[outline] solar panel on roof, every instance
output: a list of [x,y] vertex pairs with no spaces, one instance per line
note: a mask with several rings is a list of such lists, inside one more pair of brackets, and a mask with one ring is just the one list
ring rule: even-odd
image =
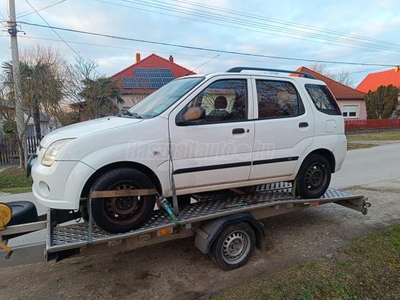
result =
[[130,78],[123,78],[123,88],[127,89],[138,88],[152,88],[157,89],[168,83],[174,79],[171,69],[161,68],[134,68],[134,77]]

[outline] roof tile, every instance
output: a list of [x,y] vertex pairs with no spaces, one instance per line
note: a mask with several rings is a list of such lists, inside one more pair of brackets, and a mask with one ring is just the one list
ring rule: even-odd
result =
[[[116,79],[129,78],[134,78],[134,68],[148,68],[152,69],[155,68],[170,69],[172,73],[174,78],[178,78],[183,76],[196,74],[195,73],[167,59],[165,59],[153,53],[153,54],[130,66],[111,76]],[[134,90],[132,89],[122,89],[122,93],[124,93]]]
[[381,72],[371,73],[358,85],[356,89],[365,93],[366,93],[371,90],[372,91],[376,91],[379,86],[384,85],[382,86],[387,86],[391,84],[395,86],[400,88],[400,71],[395,72],[394,68],[389,70],[383,71]]
[[308,73],[312,75],[317,79],[325,82],[337,100],[364,100],[364,92],[357,90],[336,81],[330,78],[312,70],[305,67],[301,67],[296,70],[298,72],[303,72]]

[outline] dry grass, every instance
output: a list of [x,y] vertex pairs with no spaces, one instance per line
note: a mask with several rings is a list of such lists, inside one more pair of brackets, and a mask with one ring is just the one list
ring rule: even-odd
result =
[[231,289],[221,296],[214,297],[217,299],[319,299],[400,299],[400,223],[384,231],[376,233],[351,243],[347,248],[337,253],[333,259],[315,263],[304,263],[291,268],[266,275],[242,284]]

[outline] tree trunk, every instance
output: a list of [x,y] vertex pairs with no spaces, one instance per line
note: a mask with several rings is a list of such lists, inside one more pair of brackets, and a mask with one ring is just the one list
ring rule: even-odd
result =
[[36,139],[40,141],[42,137],[40,125],[40,112],[39,105],[37,99],[33,100],[35,101],[33,109],[33,118],[34,122],[35,132]]
[[[26,146],[26,142],[24,145],[23,139],[22,141],[20,137],[18,137],[18,144],[19,156],[20,168],[24,170],[25,170],[26,163],[25,152]],[[24,138],[25,138],[25,136],[21,137]]]

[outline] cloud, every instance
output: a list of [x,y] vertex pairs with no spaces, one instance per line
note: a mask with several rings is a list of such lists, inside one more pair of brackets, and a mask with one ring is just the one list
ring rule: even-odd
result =
[[[150,41],[228,51],[292,58],[299,58],[319,60],[387,64],[398,64],[400,19],[397,18],[396,1],[392,0],[376,1],[372,0],[360,1],[339,0],[332,2],[325,2],[322,6],[320,0],[242,1],[216,0],[209,4],[201,0],[181,1],[167,0],[163,1],[139,2],[109,1],[114,4],[97,1],[69,0],[39,12],[42,17],[52,26],[62,27]],[[296,69],[298,66],[311,64],[306,62],[228,54],[216,51],[205,51],[99,37],[60,31],[56,31],[65,41],[75,42],[68,44],[84,58],[94,59],[99,65],[99,71],[110,76],[134,63],[135,52],[140,52],[143,58],[154,53],[166,58],[173,55],[177,63],[189,69],[195,69],[199,72],[222,71],[234,66],[255,66]],[[60,49],[66,60],[73,61],[76,54],[50,29],[34,27],[22,24],[22,28],[26,33],[26,37],[18,39],[21,50],[38,41],[44,45],[51,44]],[[398,46],[396,53],[389,53],[379,49],[372,50],[360,47],[354,36],[389,42]],[[6,31],[0,39],[0,61],[9,60],[11,56],[9,36]],[[354,66],[342,64],[333,65],[327,64],[329,68],[340,70],[347,69],[355,72],[375,68],[370,66]],[[169,5],[170,9],[183,5],[189,10],[185,13],[151,7],[147,3]],[[45,24],[37,14],[33,13],[19,20],[39,24]],[[17,13],[32,10],[25,1],[17,1]],[[38,9],[55,1],[30,0],[31,4]],[[8,16],[7,8],[4,0],[0,5],[1,15]],[[351,45],[343,44],[345,38],[350,39]],[[355,77],[366,75],[358,72]],[[340,32],[340,36],[328,35]],[[237,14],[227,12],[233,9]],[[302,32],[309,32],[305,37]]]

